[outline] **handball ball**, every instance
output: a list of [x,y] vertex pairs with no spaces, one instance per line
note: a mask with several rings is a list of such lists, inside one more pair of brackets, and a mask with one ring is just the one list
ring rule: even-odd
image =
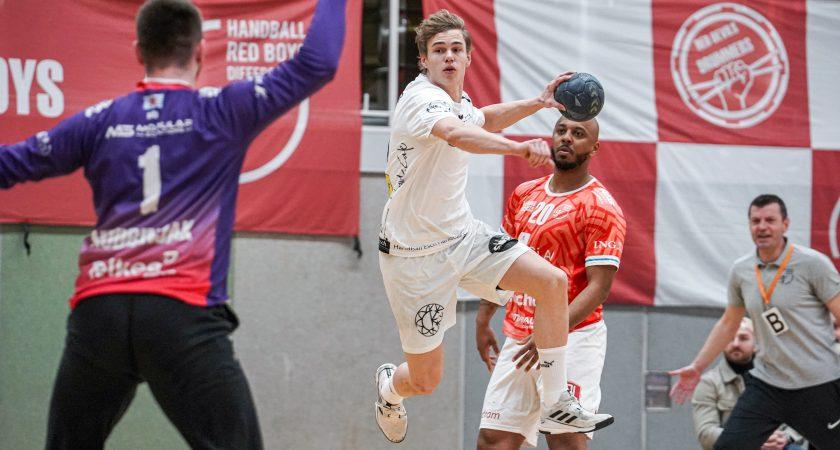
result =
[[590,74],[580,72],[575,74],[568,80],[559,84],[555,90],[554,95],[555,100],[565,107],[565,111],[560,111],[562,115],[569,119],[576,121],[585,121],[594,118],[601,110],[603,106],[605,98],[603,88],[597,78]]

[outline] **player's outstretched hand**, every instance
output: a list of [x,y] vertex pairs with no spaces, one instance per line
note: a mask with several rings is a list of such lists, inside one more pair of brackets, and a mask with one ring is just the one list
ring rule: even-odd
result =
[[692,364],[679,369],[667,372],[671,375],[680,377],[671,390],[670,395],[673,400],[678,404],[682,404],[688,397],[689,399],[700,380],[700,371]]
[[[526,338],[517,342],[517,344],[524,346],[514,355],[513,359],[516,363],[517,369],[523,368],[527,372],[536,365],[539,360],[537,349],[533,337],[533,333]],[[540,368],[537,365],[537,370]]]
[[499,348],[495,334],[489,326],[476,327],[476,343],[478,352],[482,360],[486,365],[489,371],[491,372],[495,366],[499,352]]
[[545,108],[555,108],[561,110],[565,110],[564,106],[555,100],[554,95],[555,90],[558,85],[570,79],[575,72],[568,71],[559,75],[547,84],[545,89],[538,98],[543,103]]
[[526,159],[527,159],[531,167],[538,167],[552,164],[551,155],[551,151],[545,140],[539,138],[526,141],[522,143],[524,151],[521,155]]

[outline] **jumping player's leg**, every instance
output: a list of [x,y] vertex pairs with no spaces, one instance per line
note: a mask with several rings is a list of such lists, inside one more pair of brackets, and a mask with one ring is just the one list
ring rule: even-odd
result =
[[395,391],[402,399],[418,395],[432,394],[441,381],[444,369],[444,353],[443,344],[426,353],[418,354],[405,353],[406,362],[402,363],[395,371],[392,382]]
[[543,404],[551,405],[557,402],[562,392],[567,391],[567,384],[565,364],[565,349],[568,339],[568,307],[567,278],[564,272],[549,263],[534,252],[528,252],[523,254],[512,264],[499,283],[501,289],[527,293],[536,299],[534,323],[534,337],[540,358],[540,364],[543,382]]
[[407,414],[402,402],[405,398],[420,395],[431,394],[440,383],[444,367],[443,338],[446,330],[456,323],[456,296],[459,277],[449,260],[449,252],[445,250],[434,254],[411,258],[397,257],[380,254],[380,266],[387,296],[396,321],[406,362],[396,366],[389,363],[383,364],[376,370],[374,379],[378,398],[374,404],[376,421],[380,429],[390,442],[401,442],[405,437],[407,426]]
[[382,364],[375,373],[375,383],[379,399],[375,402],[375,418],[380,429],[388,440],[396,443],[401,442],[405,437],[407,429],[407,414],[403,404],[405,398],[421,395],[432,394],[442,379],[444,364],[444,352],[442,342],[432,350],[424,353],[405,353],[406,361],[396,368],[393,364]]
[[569,326],[568,309],[567,278],[564,272],[546,261],[534,252],[527,252],[518,257],[502,278],[499,285],[502,289],[524,292],[535,298],[536,302],[534,321],[534,337],[538,352],[542,386],[540,423],[539,431],[546,434],[575,433],[589,433],[609,425],[614,421],[613,417],[608,414],[597,414],[583,408],[567,387],[566,356]]

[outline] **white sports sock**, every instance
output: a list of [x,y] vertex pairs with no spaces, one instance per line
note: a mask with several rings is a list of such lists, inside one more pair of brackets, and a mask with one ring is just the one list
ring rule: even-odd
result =
[[560,395],[568,389],[567,384],[567,375],[565,362],[566,346],[546,349],[538,349],[540,370],[543,387],[542,401],[544,405],[551,406],[558,402]]
[[[382,399],[391,404],[400,404],[405,398],[397,394],[395,389],[393,385],[393,373],[392,376],[388,378],[387,382],[380,384],[380,395]],[[386,376],[383,370],[383,373],[379,376]]]

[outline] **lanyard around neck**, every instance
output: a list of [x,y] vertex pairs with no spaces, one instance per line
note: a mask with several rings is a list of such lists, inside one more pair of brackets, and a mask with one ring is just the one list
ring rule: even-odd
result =
[[790,261],[794,248],[794,244],[791,244],[770,285],[769,288],[765,288],[763,282],[758,264],[755,265],[755,270],[756,278],[759,290],[765,304],[770,304],[770,299],[781,276]]

